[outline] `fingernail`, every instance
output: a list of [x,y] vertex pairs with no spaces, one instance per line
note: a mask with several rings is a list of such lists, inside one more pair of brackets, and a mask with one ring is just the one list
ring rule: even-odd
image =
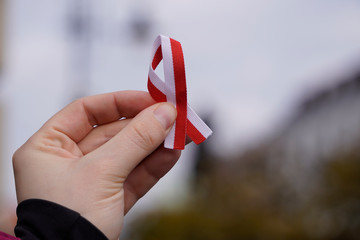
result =
[[160,122],[164,129],[167,130],[174,122],[176,118],[177,112],[176,114],[176,109],[169,103],[161,103],[154,111],[154,115],[156,119]]

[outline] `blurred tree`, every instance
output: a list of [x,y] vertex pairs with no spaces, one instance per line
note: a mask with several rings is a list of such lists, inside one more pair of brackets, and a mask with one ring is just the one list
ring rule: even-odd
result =
[[339,154],[323,165],[321,186],[318,193],[315,197],[315,200],[309,205],[309,222],[311,225],[312,232],[323,237],[323,239],[360,239],[360,154],[357,147],[356,149]]
[[356,150],[323,162],[322,170],[318,172],[321,176],[322,181],[318,183],[319,188],[316,194],[309,196],[306,201],[299,201],[297,194],[280,174],[276,176],[278,180],[274,181],[274,176],[270,177],[266,168],[264,151],[259,150],[248,153],[237,161],[219,162],[207,176],[207,184],[201,186],[206,188],[207,195],[194,192],[187,203],[177,210],[167,211],[162,210],[151,212],[139,219],[130,233],[129,239],[149,240],[164,239],[226,240],[237,239],[330,239],[339,240],[346,239],[353,240],[360,238],[360,158]]

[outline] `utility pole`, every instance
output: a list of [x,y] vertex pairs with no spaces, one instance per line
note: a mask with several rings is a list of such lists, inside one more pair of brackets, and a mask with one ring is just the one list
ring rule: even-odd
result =
[[[4,171],[4,167],[3,158],[4,154],[3,149],[3,141],[4,137],[3,124],[3,102],[1,97],[0,99],[0,205],[1,203],[1,196],[3,196],[3,191],[4,185],[3,181],[4,181],[3,177],[4,175],[2,171]],[[5,13],[4,8],[4,1],[6,0],[0,0],[0,86],[1,88],[3,71],[4,45],[4,18]]]
[[0,0],[0,81],[1,79],[2,71],[3,67],[3,63],[4,47],[4,23],[5,13],[4,9],[5,5],[5,0]]
[[[2,96],[0,96],[0,229],[6,233],[13,234],[13,230],[16,223],[15,207],[13,209],[13,204],[9,202],[9,197],[6,192],[8,181],[6,171],[9,171],[7,166],[10,162],[5,162],[4,155],[5,134],[4,133],[5,126],[4,125],[4,101]],[[0,87],[2,87],[3,73],[4,64],[5,38],[5,16],[6,0],[0,0]],[[6,161],[11,161],[10,159],[6,159]]]
[[70,44],[70,77],[67,90],[71,99],[69,100],[73,100],[86,95],[88,91],[91,80],[91,61],[92,53],[91,55],[92,41],[92,17],[91,0],[71,0],[68,1],[67,32]]

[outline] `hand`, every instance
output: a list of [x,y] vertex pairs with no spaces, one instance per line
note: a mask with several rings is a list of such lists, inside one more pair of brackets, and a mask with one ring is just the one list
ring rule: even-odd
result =
[[86,97],[75,101],[59,112],[54,116],[20,148],[16,152],[13,157],[14,170],[18,202],[32,198],[48,200],[62,205],[78,212],[96,226],[110,239],[118,239],[123,225],[124,216],[135,203],[164,175],[170,170],[180,156],[180,151],[166,149],[161,145],[174,122],[176,117],[176,109],[169,103],[155,103],[148,93],[135,91],[125,91]]

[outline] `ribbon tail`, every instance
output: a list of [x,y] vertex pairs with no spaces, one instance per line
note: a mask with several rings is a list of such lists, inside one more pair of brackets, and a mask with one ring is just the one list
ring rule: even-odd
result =
[[188,137],[190,137],[194,143],[199,144],[206,140],[213,132],[212,131],[202,119],[194,112],[192,108],[188,105],[187,118],[187,132]]

